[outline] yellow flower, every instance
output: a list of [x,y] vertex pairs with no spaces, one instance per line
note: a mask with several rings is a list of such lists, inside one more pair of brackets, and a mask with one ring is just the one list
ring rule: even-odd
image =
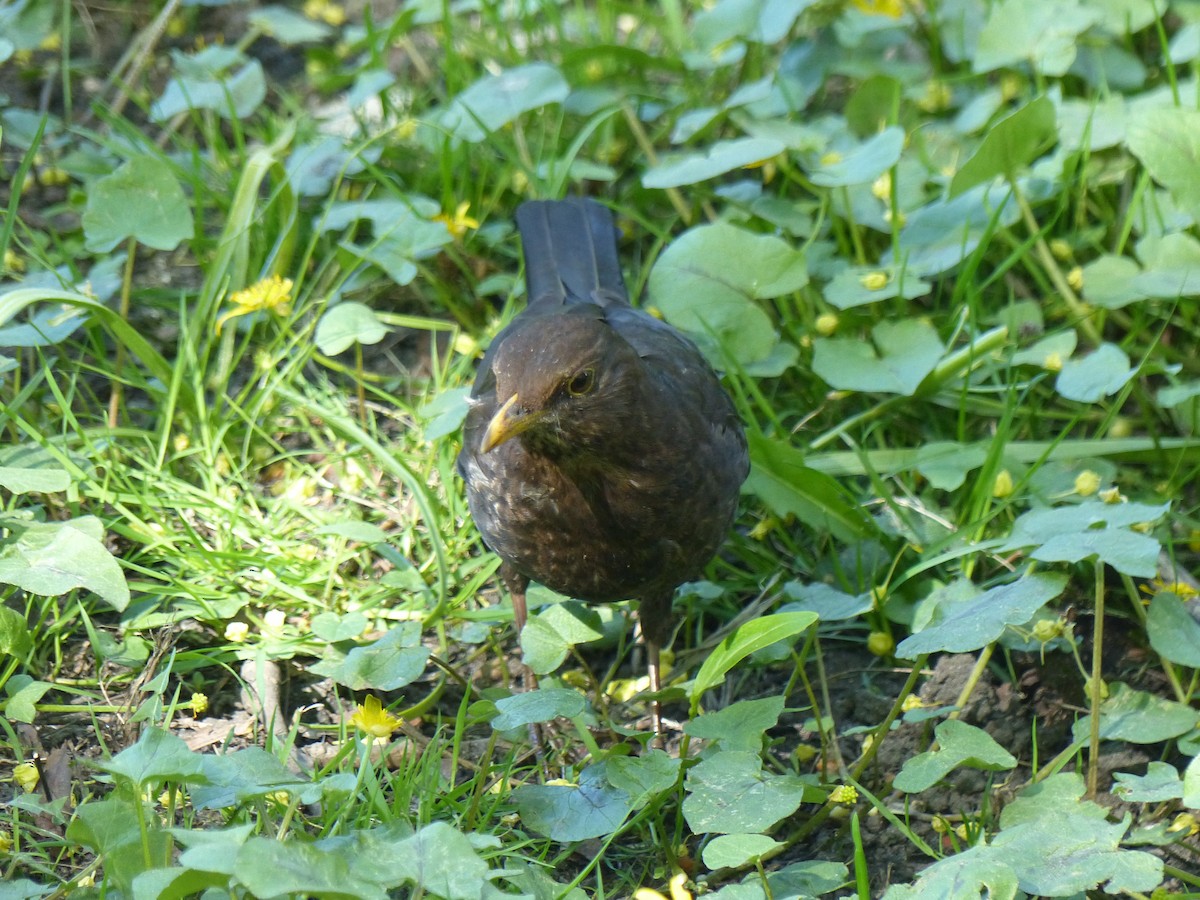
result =
[[1050,250],[1054,257],[1060,260],[1065,261],[1070,259],[1072,255],[1072,249],[1070,244],[1066,240],[1059,238],[1051,240],[1048,245]]
[[406,141],[410,139],[415,135],[419,125],[419,121],[411,116],[407,116],[396,124],[393,130],[396,137],[402,141]]
[[945,818],[939,815],[935,815],[931,821],[931,827],[934,832],[941,835],[948,834],[952,829],[951,823]]
[[1076,478],[1074,482],[1074,491],[1081,496],[1089,496],[1097,492],[1100,486],[1101,482],[1100,476],[1095,472],[1091,470],[1083,470]]
[[471,205],[467,200],[457,205],[453,216],[443,213],[433,217],[434,221],[442,222],[453,237],[460,238],[469,230],[478,228],[480,223],[474,218],[467,215]]
[[1040,619],[1033,625],[1032,632],[1034,639],[1041,643],[1045,644],[1062,636],[1065,630],[1065,624],[1062,619],[1054,618],[1056,619]]
[[0,854],[7,854],[11,852],[13,844],[10,831],[0,831]]
[[190,699],[190,705],[195,716],[202,716],[207,711],[209,704],[209,700],[206,694],[199,692],[195,692]]
[[867,641],[867,649],[873,656],[882,657],[890,655],[895,647],[895,642],[893,638],[889,633],[882,631],[872,631],[869,635]]
[[4,253],[3,262],[3,269],[11,273],[20,273],[25,271],[25,264],[23,259],[14,251],[10,249],[6,249]]
[[286,622],[286,613],[280,609],[270,609],[263,615],[264,625],[267,630],[278,632],[282,629]]
[[853,786],[847,785],[839,785],[829,794],[829,802],[845,805],[853,805],[858,799],[858,792]]
[[328,0],[306,0],[303,6],[303,13],[305,17],[315,21],[321,21],[331,26],[341,26],[346,20],[346,14],[344,9],[339,5]]
[[1011,495],[1014,489],[1014,482],[1011,474],[1006,468],[997,474],[994,481],[992,494],[994,498],[1002,499]]
[[378,697],[371,695],[365,699],[363,704],[358,706],[350,721],[355,727],[374,738],[387,738],[400,726],[400,719],[382,708],[381,702]]
[[1099,497],[1105,504],[1118,504],[1126,501],[1126,499],[1120,492],[1119,488],[1115,487],[1098,492]]
[[62,168],[55,166],[45,167],[37,171],[37,180],[40,185],[47,187],[61,186],[70,183],[70,175]]
[[[685,888],[687,877],[684,873],[680,872],[673,875],[668,884],[670,900],[693,900],[693,894]],[[639,888],[633,894],[634,900],[668,900],[663,894],[650,888]]]
[[234,621],[228,623],[224,631],[224,638],[233,643],[240,643],[245,641],[249,632],[249,625],[244,622]]
[[230,319],[267,309],[279,315],[286,315],[290,313],[290,303],[293,281],[275,274],[231,295],[228,300],[236,307],[217,319],[215,333],[220,334],[223,324]]
[[828,337],[836,331],[839,323],[839,317],[833,313],[825,313],[818,316],[815,322],[815,329],[818,334]]
[[880,15],[892,18],[900,18],[904,12],[904,3],[900,0],[853,0],[854,6],[866,15]]
[[40,779],[40,774],[36,765],[31,762],[25,762],[19,764],[14,767],[13,774],[14,781],[27,793],[33,792],[36,788]]
[[752,528],[749,533],[749,537],[753,540],[760,541],[764,540],[779,524],[778,519],[772,516],[766,516],[758,521]]
[[890,172],[885,172],[873,182],[871,189],[872,194],[878,199],[882,201],[886,201],[890,199],[892,192],[892,180]]
[[953,98],[953,91],[949,84],[939,80],[930,80],[926,85],[924,93],[917,101],[918,107],[923,111],[931,114],[941,112],[949,108]]
[[1194,814],[1190,813],[1179,813],[1167,829],[1169,832],[1186,831],[1186,836],[1190,836],[1200,833],[1200,822]]
[[887,286],[890,280],[889,276],[886,272],[880,271],[874,271],[861,276],[859,279],[860,284],[866,289],[870,291],[877,291],[881,290]]
[[1043,359],[1043,368],[1051,372],[1060,372],[1063,366],[1063,360],[1061,354],[1055,352],[1051,352]]
[[1002,99],[1007,102],[1013,99],[1022,91],[1024,83],[1019,76],[1010,73],[1002,77],[1000,81],[1000,87]]
[[925,702],[916,694],[910,693],[903,699],[900,711],[905,712],[921,709],[926,707]]
[[1078,291],[1082,289],[1084,281],[1082,268],[1079,266],[1075,266],[1067,273],[1066,278],[1068,284],[1073,290]]

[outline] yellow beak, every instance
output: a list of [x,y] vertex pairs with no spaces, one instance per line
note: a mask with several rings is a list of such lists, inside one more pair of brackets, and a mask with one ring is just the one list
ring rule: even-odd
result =
[[481,443],[481,452],[486,453],[530,428],[545,415],[543,411],[526,411],[519,407],[519,395],[513,394],[494,414],[485,431]]

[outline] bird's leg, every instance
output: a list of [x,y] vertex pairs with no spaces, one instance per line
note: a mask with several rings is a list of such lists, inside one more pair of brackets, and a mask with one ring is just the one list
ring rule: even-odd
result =
[[[647,657],[647,666],[650,690],[653,694],[657,694],[661,689],[660,648],[657,642],[646,639]],[[663,749],[664,737],[664,730],[662,718],[662,705],[660,700],[656,695],[651,703],[650,711],[654,736],[650,745],[653,749]]]
[[[526,591],[530,580],[505,564],[501,568],[501,579],[509,591],[512,603],[514,622],[519,640],[527,621]],[[529,723],[528,730],[530,739],[540,766],[545,774],[546,766],[543,750],[543,737],[541,731],[536,723]],[[525,662],[522,649],[521,654],[521,681],[522,691],[529,691],[538,689],[537,676]]]

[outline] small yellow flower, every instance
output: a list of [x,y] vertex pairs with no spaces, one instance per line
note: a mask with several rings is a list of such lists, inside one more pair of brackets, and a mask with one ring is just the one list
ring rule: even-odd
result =
[[10,831],[0,831],[0,854],[7,854],[11,852],[13,845]]
[[40,779],[40,774],[36,765],[31,762],[25,762],[19,764],[14,767],[13,774],[14,781],[27,793],[33,792],[36,788]]
[[967,824],[964,823],[957,826],[954,830],[957,837],[966,842],[970,840],[970,830]]
[[469,230],[477,229],[480,223],[474,218],[467,215],[471,205],[467,200],[457,205],[453,216],[444,213],[434,216],[432,220],[442,222],[453,237],[460,238]]
[[1181,813],[1175,817],[1168,829],[1169,832],[1177,832],[1182,831],[1187,833],[1183,836],[1193,836],[1200,832],[1200,822],[1194,814],[1190,813]]
[[224,631],[224,636],[225,640],[235,643],[240,643],[245,641],[249,632],[249,626],[246,622],[233,621],[228,623]]
[[341,26],[346,20],[346,14],[344,9],[339,5],[328,0],[306,0],[303,6],[303,13],[305,17],[315,21],[320,21],[331,26]]
[[[693,900],[693,894],[686,889],[687,876],[680,872],[673,875],[668,884],[670,900]],[[655,890],[645,887],[636,889],[633,895],[634,900],[667,900],[666,896]]]
[[1011,474],[1007,469],[1003,469],[996,475],[993,486],[992,495],[994,498],[1001,499],[1008,497],[1013,493],[1014,487],[1014,482]]
[[287,806],[290,801],[290,795],[288,791],[284,790],[280,790],[264,795],[264,799],[281,806]]
[[196,717],[204,715],[207,711],[209,706],[209,700],[206,694],[200,692],[192,693],[189,703],[193,713]]
[[53,187],[67,185],[70,181],[70,176],[64,169],[54,166],[39,169],[37,173],[37,182],[44,187]]
[[884,16],[895,19],[901,17],[904,12],[904,3],[900,0],[853,0],[854,6],[865,15]]
[[872,631],[869,635],[867,641],[867,649],[873,656],[882,657],[890,655],[895,647],[895,642],[893,637],[889,633],[882,631]]
[[1188,547],[1193,552],[1200,552],[1200,529],[1193,529],[1189,531],[1188,542]]
[[829,795],[829,802],[849,806],[857,802],[858,798],[858,792],[852,785],[838,785]]
[[931,827],[934,832],[941,835],[948,834],[952,829],[950,822],[945,818],[939,815],[935,815],[931,821]]
[[1082,267],[1075,265],[1067,274],[1066,279],[1068,284],[1073,290],[1078,291],[1082,289],[1084,281]]
[[175,39],[181,38],[188,33],[189,27],[188,23],[185,17],[181,15],[176,15],[169,18],[166,28],[166,33],[170,38]]
[[860,284],[866,289],[870,291],[877,291],[881,290],[887,286],[890,280],[888,273],[881,271],[874,271],[861,276],[859,279]]
[[372,737],[386,739],[401,725],[400,719],[383,709],[379,698],[370,694],[365,700],[363,704],[358,706],[350,721],[355,727]]
[[218,319],[215,327],[216,333],[220,334],[223,324],[228,320],[255,312],[268,310],[280,315],[290,314],[290,303],[293,281],[275,274],[231,295],[228,300],[234,304],[234,309],[226,313]]
[[890,172],[885,172],[873,182],[871,189],[872,194],[878,199],[885,202],[890,199],[892,192],[892,178]]
[[907,221],[906,213],[900,212],[894,213],[890,208],[883,211],[882,218],[888,224],[896,227],[903,228]]
[[1068,261],[1072,256],[1072,250],[1070,245],[1065,239],[1057,238],[1049,241],[1049,249],[1055,258],[1061,261]]
[[1123,438],[1128,437],[1132,434],[1133,428],[1133,423],[1129,418],[1122,416],[1117,416],[1112,419],[1108,432],[1108,436],[1112,438]]
[[818,754],[818,749],[808,744],[798,744],[792,752],[793,760],[798,764],[803,765],[813,760]]
[[765,516],[754,525],[749,533],[749,537],[753,540],[758,541],[764,540],[775,528],[779,523],[777,519],[773,516]]
[[1065,623],[1060,619],[1056,618],[1054,619],[1040,619],[1033,625],[1032,632],[1034,639],[1041,643],[1045,644],[1062,636],[1065,630]]
[[1063,360],[1061,354],[1057,352],[1051,352],[1043,359],[1043,368],[1050,372],[1058,372],[1062,370],[1063,364]]
[[1099,497],[1105,504],[1117,504],[1125,502],[1127,498],[1121,494],[1119,488],[1113,486],[1112,488],[1097,492]]
[[1138,522],[1140,523],[1135,523],[1130,526],[1133,531],[1144,534],[1148,534],[1152,531],[1154,526],[1152,522]]
[[283,610],[277,609],[270,609],[263,616],[264,625],[267,630],[274,631],[281,631],[286,622],[286,614]]
[[16,252],[11,249],[6,249],[3,258],[3,267],[5,271],[12,273],[20,273],[25,271],[25,262]]
[[927,704],[916,694],[910,693],[902,700],[901,711],[906,712],[926,708]]
[[823,336],[827,337],[833,334],[836,330],[839,324],[839,317],[833,313],[823,313],[817,317],[814,326],[817,333]]
[[411,116],[407,116],[394,126],[393,131],[398,140],[405,141],[410,139],[415,135],[419,125],[419,121]]
[[938,80],[931,80],[926,84],[924,93],[917,100],[918,108],[927,113],[939,113],[949,108],[953,100],[953,90],[946,82]]
[[1010,101],[1022,91],[1024,82],[1019,76],[1009,73],[1002,77],[1000,81],[1000,89],[1002,98],[1006,102]]
[[1074,482],[1074,491],[1081,496],[1090,496],[1098,491],[1101,483],[1101,479],[1097,472],[1090,470],[1084,470],[1077,475]]
[[39,49],[47,51],[55,52],[60,50],[62,46],[61,32],[54,31],[49,33],[43,38],[39,44]]

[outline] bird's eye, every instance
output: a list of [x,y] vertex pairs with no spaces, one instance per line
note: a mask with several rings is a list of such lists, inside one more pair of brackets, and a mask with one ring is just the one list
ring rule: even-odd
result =
[[595,385],[595,371],[591,368],[586,368],[576,373],[567,384],[567,389],[570,394],[574,396],[578,396],[586,394],[592,391]]

